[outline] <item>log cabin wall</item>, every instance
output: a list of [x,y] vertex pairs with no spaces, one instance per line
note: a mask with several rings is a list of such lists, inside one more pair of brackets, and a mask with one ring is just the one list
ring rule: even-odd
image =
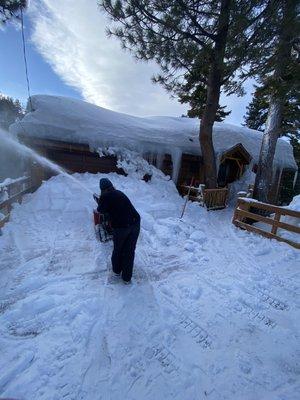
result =
[[179,173],[177,185],[180,193],[182,192],[182,185],[190,185],[192,178],[194,178],[194,186],[198,186],[200,184],[204,184],[205,180],[202,157],[194,155],[187,154],[183,154],[182,156],[180,172]]
[[283,169],[280,178],[278,194],[277,200],[277,204],[285,206],[289,204],[292,200],[295,195],[299,194],[300,193],[296,191],[294,187],[294,181],[296,172],[295,170],[287,169]]
[[[189,185],[193,177],[196,184],[204,183],[204,174],[202,157],[189,154],[182,154],[180,170],[179,170],[177,186],[180,190],[181,185]],[[172,176],[173,169],[173,165],[172,158],[170,154],[165,154],[162,161],[161,165],[157,162],[157,158],[152,155],[144,154],[143,157],[151,164],[158,168],[166,175]]]
[[[104,173],[115,172],[120,174],[124,174],[124,170],[117,168],[117,158],[114,156],[109,156],[99,157],[98,153],[90,151],[89,146],[84,144],[79,144],[53,140],[34,138],[30,138],[26,136],[18,137],[23,143],[47,158],[61,166],[68,171],[82,173],[86,172],[95,173],[101,172]],[[182,157],[181,167],[179,172],[178,187],[185,183],[189,184],[192,177],[199,183],[204,183],[204,173],[201,167],[202,161],[201,157],[187,154],[183,154]],[[34,161],[31,165],[31,174],[36,182],[40,182],[48,179],[56,173],[44,167]],[[160,167],[163,173],[172,177],[173,166],[171,154],[165,154]],[[154,158],[148,159],[146,154],[144,158],[156,165]]]
[[[114,172],[124,175],[124,171],[117,167],[117,158],[114,156],[99,157],[99,154],[90,150],[88,145],[71,143],[51,140],[21,137],[22,142],[40,154],[67,170],[67,171],[83,173],[85,172],[96,173],[100,172],[105,173]],[[36,162],[32,162],[29,169],[34,181],[41,183],[43,179],[44,181],[55,175],[56,173],[47,168],[42,166]]]
[[168,176],[172,177],[173,168],[173,164],[171,155],[167,154],[165,154],[161,167],[162,168],[160,168],[165,175],[170,175]]

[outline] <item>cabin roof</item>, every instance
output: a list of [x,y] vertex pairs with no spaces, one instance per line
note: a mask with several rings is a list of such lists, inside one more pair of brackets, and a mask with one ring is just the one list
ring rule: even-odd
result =
[[[51,139],[74,143],[88,144],[91,149],[96,150],[108,147],[123,147],[140,152],[167,153],[172,155],[173,162],[181,157],[182,153],[201,155],[198,137],[199,133],[200,121],[196,119],[160,116],[155,117],[138,117],[111,111],[83,101],[64,97],[45,95],[36,95],[31,98],[33,107],[33,111],[26,114],[22,121],[11,125],[10,130],[17,135],[26,135],[42,139]],[[222,122],[215,122],[213,132],[213,142],[217,158],[221,159],[224,152],[232,151],[238,146],[240,151],[246,159],[252,158],[252,162],[258,162],[262,136],[261,132]],[[277,144],[274,163],[277,167],[297,169],[292,147],[286,140],[279,139]]]

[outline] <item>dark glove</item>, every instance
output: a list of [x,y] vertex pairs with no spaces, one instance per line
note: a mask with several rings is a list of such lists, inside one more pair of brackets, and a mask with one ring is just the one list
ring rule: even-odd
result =
[[99,203],[99,197],[95,194],[93,194],[93,197],[97,204]]

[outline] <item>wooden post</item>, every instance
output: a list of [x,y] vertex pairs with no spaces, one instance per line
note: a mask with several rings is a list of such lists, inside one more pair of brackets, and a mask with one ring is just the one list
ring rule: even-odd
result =
[[250,205],[251,204],[247,202],[242,199],[238,198],[237,201],[237,203],[234,211],[234,215],[232,221],[234,224],[236,220],[240,220],[242,223],[243,219],[244,218],[240,218],[239,214],[239,210],[248,211],[249,211]]
[[275,213],[274,222],[272,226],[271,234],[272,232],[272,234],[276,234],[277,233],[278,225],[275,223],[277,222],[281,221],[280,220],[281,215],[279,213]]
[[194,181],[194,177],[192,177],[191,182],[189,187],[188,192],[184,205],[180,219],[183,217],[187,203],[187,202],[189,199],[189,197],[191,189],[192,186]]
[[240,200],[238,197],[236,206],[234,210],[234,214],[232,219],[232,223],[236,223],[235,222],[238,218],[238,210],[240,206]]

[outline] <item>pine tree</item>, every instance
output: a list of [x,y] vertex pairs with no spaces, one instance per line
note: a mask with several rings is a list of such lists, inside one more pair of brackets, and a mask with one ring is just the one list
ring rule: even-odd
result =
[[[206,102],[206,89],[203,84],[199,83],[197,79],[196,75],[189,75],[186,79],[186,83],[182,84],[176,91],[176,95],[177,95],[180,103],[184,104],[186,103],[190,105],[190,108],[187,112],[187,116],[190,118],[201,118],[205,110]],[[222,106],[218,105],[218,107],[215,118],[215,121],[222,122],[232,111],[225,111],[226,106]]]
[[[163,85],[167,90],[177,94],[181,92],[181,99],[189,101],[193,112],[198,112],[201,119],[199,138],[205,172],[207,187],[212,188],[217,187],[217,173],[215,155],[212,139],[212,131],[215,120],[220,117],[219,101],[221,90],[228,94],[235,93],[242,94],[241,83],[236,79],[236,73],[245,62],[248,49],[255,46],[256,39],[262,30],[261,25],[265,24],[265,15],[270,6],[270,0],[197,0],[103,0],[99,3],[117,25],[108,31],[120,40],[124,48],[129,50],[140,60],[155,60],[162,72],[153,80]],[[188,93],[184,93],[185,86],[191,84],[192,88]],[[194,82],[192,75],[198,77]],[[198,101],[202,103],[196,107]]]
[[245,124],[244,125],[251,129],[263,131],[264,126],[267,116],[268,106],[269,104],[268,99],[262,91],[260,87],[256,87],[253,96],[252,100],[249,104],[246,109],[246,113],[244,117]]
[[27,4],[27,0],[0,0],[0,24],[2,23],[6,23],[8,20],[13,19],[18,19],[21,9],[22,9],[26,8]]
[[24,111],[18,99],[15,100],[9,97],[0,94],[0,127],[3,129],[8,130],[10,125],[16,121],[18,119],[22,118],[24,114]]

